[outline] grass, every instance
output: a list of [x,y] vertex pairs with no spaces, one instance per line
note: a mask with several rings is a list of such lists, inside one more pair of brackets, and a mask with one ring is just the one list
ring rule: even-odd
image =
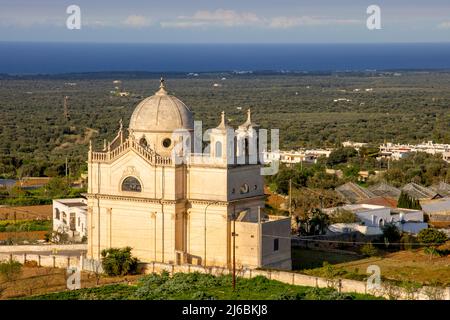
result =
[[300,248],[292,248],[292,259],[293,269],[296,270],[311,269],[315,268],[322,267],[323,262],[327,262],[331,264],[335,264],[348,262],[360,260],[362,257],[356,254],[325,251],[319,250],[308,249]]
[[10,220],[5,220],[0,222],[0,232],[5,232],[28,231],[47,231],[51,230],[52,226],[52,220],[16,220],[18,221]]
[[135,300],[246,300],[357,300],[378,299],[373,296],[353,293],[349,294],[342,294],[331,288],[318,288],[289,285],[260,276],[250,279],[238,278],[236,290],[233,290],[231,276],[215,276],[197,273],[177,273],[171,278],[166,272],[160,275],[153,274],[142,277],[135,285],[113,285],[54,293],[30,297],[26,299],[51,300],[83,300],[87,299],[92,300],[100,299],[112,300],[119,299],[126,300],[130,299]]
[[[369,265],[376,265],[380,267],[382,278],[397,283],[410,282],[422,285],[431,285],[450,286],[450,255],[434,256],[425,253],[423,248],[421,249],[407,250],[390,253],[385,253],[375,257],[364,258],[360,256],[353,256],[337,253],[333,253],[311,250],[293,250],[294,261],[297,261],[296,267],[300,272],[317,276],[326,276],[325,274],[330,272],[330,266],[323,266],[323,262],[326,261],[332,265],[332,273],[337,277],[361,280],[365,279],[368,275],[366,271]],[[447,248],[445,245],[439,248],[443,251]],[[320,259],[323,260],[319,265]]]
[[373,257],[351,262],[344,263],[335,265],[349,272],[356,272],[360,274],[366,274],[366,270],[369,265],[379,265],[382,277],[396,281],[411,281],[425,285],[430,284],[437,284],[445,286],[450,286],[450,255],[440,257],[432,256],[425,254],[422,248],[417,250],[405,251],[390,253],[380,257]]
[[[66,270],[59,268],[54,268],[30,266],[23,266],[21,274],[13,281],[7,281],[0,277],[0,299],[6,299],[26,297],[33,295],[43,295],[48,293],[65,291],[67,287],[66,281],[67,277]],[[135,281],[141,276],[137,275],[132,276],[120,277],[110,277],[104,276],[100,277],[99,282],[101,286],[127,282],[130,281]],[[97,280],[94,274],[85,272],[82,272],[81,277],[81,284],[82,288],[89,288],[97,286]],[[68,294],[73,291],[67,291]]]

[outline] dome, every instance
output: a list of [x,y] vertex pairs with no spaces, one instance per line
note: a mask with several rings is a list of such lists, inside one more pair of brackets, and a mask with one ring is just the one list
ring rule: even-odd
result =
[[129,128],[134,131],[141,132],[172,132],[177,129],[193,130],[193,115],[191,109],[180,100],[166,91],[163,78],[161,82],[160,88],[154,95],[147,98],[140,102],[135,109],[131,117]]

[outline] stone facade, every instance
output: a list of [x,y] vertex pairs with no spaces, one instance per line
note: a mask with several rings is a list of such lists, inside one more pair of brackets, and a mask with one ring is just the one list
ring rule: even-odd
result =
[[[259,152],[249,140],[255,140],[257,126],[251,120],[250,110],[246,122],[235,131],[227,124],[223,112],[221,124],[211,131],[211,146],[207,154],[195,154],[189,143],[193,138],[193,117],[189,108],[178,99],[168,94],[162,80],[160,89],[155,95],[146,99],[137,106],[131,118],[129,132],[126,138],[121,124],[117,136],[100,151],[96,152],[90,147],[88,159],[88,258],[99,259],[101,251],[105,248],[131,246],[139,261],[231,267],[234,249],[236,265],[248,267],[270,266],[291,269],[290,236],[290,219],[274,219],[263,214],[264,203],[263,178],[260,173],[261,165],[257,160]],[[182,162],[175,160],[182,153],[184,157]],[[174,135],[176,130],[182,131],[183,135]]]

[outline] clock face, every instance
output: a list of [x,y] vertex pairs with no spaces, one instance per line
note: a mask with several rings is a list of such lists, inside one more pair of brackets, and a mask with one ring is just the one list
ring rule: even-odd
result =
[[249,188],[248,184],[246,184],[244,183],[240,188],[240,193],[243,194],[247,193],[249,192]]

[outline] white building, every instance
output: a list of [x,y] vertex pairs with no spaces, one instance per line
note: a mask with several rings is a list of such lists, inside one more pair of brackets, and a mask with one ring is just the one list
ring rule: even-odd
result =
[[448,152],[444,152],[443,155],[443,160],[447,162],[448,163],[450,163],[450,151],[446,151]]
[[367,146],[368,144],[369,143],[356,142],[350,141],[346,141],[342,143],[343,148],[344,147],[349,147],[353,148],[358,151],[363,147]]
[[441,154],[445,162],[450,162],[450,144],[436,144],[429,140],[428,142],[415,145],[407,144],[399,144],[387,143],[380,145],[379,149],[381,154],[381,157],[385,158],[389,158],[394,160],[398,160],[404,158],[409,154],[415,152],[424,152],[430,154]]
[[[266,216],[263,211],[265,204],[264,186],[256,143],[258,126],[252,121],[249,109],[247,116],[247,121],[235,129],[229,125],[223,112],[218,126],[210,131],[208,148],[203,151],[202,142],[195,139],[193,114],[190,108],[177,98],[167,92],[162,78],[160,88],[154,95],[146,98],[137,105],[131,117],[127,136],[121,125],[116,137],[101,150],[94,150],[91,144],[88,155],[88,259],[98,260],[103,249],[130,246],[133,254],[143,263],[152,261],[165,263],[231,267],[234,260],[237,266],[253,268],[264,267],[291,269],[290,218]],[[181,154],[185,154],[180,162],[176,160]]]
[[79,241],[87,236],[87,200],[83,198],[76,198],[72,199],[57,199],[53,200],[53,231],[69,234],[69,239]]
[[304,162],[307,163],[317,163],[318,158],[323,157],[328,158],[332,151],[332,149],[300,149],[298,150],[285,151],[271,152],[265,152],[263,156],[264,156],[264,162],[269,163],[272,161],[277,160],[282,163],[289,164],[296,164]]
[[428,224],[424,222],[424,213],[420,210],[414,210],[399,208],[393,208],[375,205],[365,204],[352,204],[339,207],[324,209],[325,212],[331,215],[335,214],[341,210],[353,212],[360,221],[359,223],[343,223],[331,225],[329,229],[333,232],[343,232],[358,231],[366,235],[382,234],[382,227],[388,223],[392,223],[398,227],[400,231],[416,234],[423,229],[428,228]]

